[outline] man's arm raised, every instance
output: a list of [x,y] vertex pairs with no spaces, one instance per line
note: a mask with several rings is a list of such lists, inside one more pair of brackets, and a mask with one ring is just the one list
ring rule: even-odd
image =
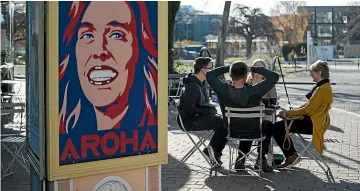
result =
[[210,87],[214,90],[216,94],[220,94],[225,95],[226,93],[226,86],[229,84],[224,83],[218,79],[218,77],[229,72],[229,66],[222,66],[224,67],[220,67],[210,70],[212,71],[207,72],[206,77],[206,78],[208,82]]

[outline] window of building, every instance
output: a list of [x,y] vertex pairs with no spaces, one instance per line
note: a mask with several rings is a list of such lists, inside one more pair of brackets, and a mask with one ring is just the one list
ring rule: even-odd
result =
[[304,9],[300,7],[299,7],[298,11],[306,11],[310,16],[309,24],[310,23],[315,23],[315,7],[303,7],[306,9]]
[[[316,32],[315,34],[316,30],[315,32],[315,24],[308,24],[307,28],[308,29],[306,30],[311,32],[311,36],[314,37],[315,37]],[[305,36],[306,38],[306,34],[307,34],[305,31]]]
[[315,12],[310,12],[310,21],[308,22],[312,23],[315,23]]
[[344,24],[334,24],[334,29],[333,27],[334,31],[334,37],[337,37],[341,35],[342,34],[346,33],[347,31],[346,25]]
[[316,23],[332,23],[332,12],[330,11],[328,12],[317,12],[316,15]]
[[12,2],[1,2],[1,7],[0,11],[1,11],[0,17],[1,27],[1,65],[10,64],[14,64],[14,8],[15,4],[11,1]]
[[332,37],[332,25],[330,24],[318,24],[316,30],[317,33],[316,34],[317,37]]
[[342,23],[346,24],[348,22],[348,18],[346,14],[347,13],[339,12],[334,12],[334,23]]
[[317,44],[323,46],[332,45],[333,43],[332,44],[332,39],[317,39]]

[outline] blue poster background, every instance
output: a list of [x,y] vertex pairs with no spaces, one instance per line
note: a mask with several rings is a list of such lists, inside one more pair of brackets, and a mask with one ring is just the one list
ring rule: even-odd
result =
[[[147,123],[143,126],[139,127],[146,105],[144,99],[144,84],[149,98],[154,95],[149,84],[143,83],[147,80],[144,74],[144,68],[148,70],[149,56],[145,47],[141,45],[142,23],[140,22],[140,5],[136,2],[127,2],[131,5],[136,21],[137,35],[139,47],[139,56],[135,66],[134,80],[130,89],[128,103],[129,107],[120,124],[115,128],[108,130],[98,130],[94,108],[82,90],[77,73],[77,61],[74,55],[77,37],[76,30],[72,41],[68,45],[64,38],[67,27],[71,25],[73,17],[69,14],[73,2],[60,1],[59,6],[59,71],[63,70],[60,65],[64,59],[69,55],[69,60],[67,65],[65,74],[59,78],[59,115],[60,121],[62,120],[60,113],[65,101],[64,97],[67,87],[66,111],[66,115],[73,111],[81,100],[81,105],[80,114],[75,117],[70,117],[67,131],[59,134],[59,163],[62,165],[99,160],[145,154],[158,152],[158,128],[157,124]],[[148,21],[157,51],[158,29],[158,2],[146,2]],[[143,140],[147,137],[154,141],[156,147],[145,147],[140,150]],[[134,151],[134,145],[130,144],[125,144],[126,140],[134,137],[134,131],[138,136],[138,146]],[[105,153],[103,148],[114,148],[117,145],[126,145],[126,148],[120,148],[114,153],[110,155]],[[88,146],[93,143],[98,154],[94,153],[92,149],[84,149],[84,142],[87,142]],[[150,103],[155,114],[156,122],[157,120],[157,104]],[[84,2],[85,6],[85,11],[91,2]],[[119,137],[118,142],[114,140],[115,135]],[[153,58],[157,64],[157,56]],[[157,67],[156,70],[156,76],[153,77],[157,79]],[[110,138],[105,140],[104,136]],[[55,129],[60,127],[51,127]],[[149,121],[148,117],[145,121]],[[87,141],[84,140],[87,136]],[[155,71],[150,69],[149,71]]]

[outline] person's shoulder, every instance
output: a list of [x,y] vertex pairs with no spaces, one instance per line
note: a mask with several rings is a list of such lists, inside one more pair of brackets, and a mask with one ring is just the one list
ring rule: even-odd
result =
[[322,99],[323,101],[327,100],[332,99],[333,95],[332,93],[332,89],[330,85],[328,83],[323,85],[319,87],[318,87],[314,90],[313,97],[315,94],[317,98],[318,96],[318,99]]
[[326,83],[316,88],[317,89],[320,91],[332,91],[332,87],[331,87],[330,83]]
[[195,82],[187,82],[184,87],[185,87],[185,90],[190,90],[188,89],[193,90],[196,88],[197,89],[199,85]]

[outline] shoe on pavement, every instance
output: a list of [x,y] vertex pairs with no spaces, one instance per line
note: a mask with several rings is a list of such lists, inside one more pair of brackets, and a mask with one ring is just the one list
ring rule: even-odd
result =
[[215,167],[219,167],[224,163],[220,160],[221,156],[221,153],[219,153],[215,151],[214,150],[211,146],[209,146],[203,150],[204,154],[208,157],[211,162]]
[[[273,168],[270,166],[269,165],[266,158],[264,158],[263,160],[262,158],[261,168],[262,172],[273,172]],[[257,159],[256,164],[254,167],[254,169],[258,170],[260,165],[260,159]]]
[[296,151],[294,154],[288,157],[286,157],[285,162],[281,165],[277,167],[280,168],[286,168],[291,167],[299,163],[300,162],[300,158],[298,154],[297,153]]

